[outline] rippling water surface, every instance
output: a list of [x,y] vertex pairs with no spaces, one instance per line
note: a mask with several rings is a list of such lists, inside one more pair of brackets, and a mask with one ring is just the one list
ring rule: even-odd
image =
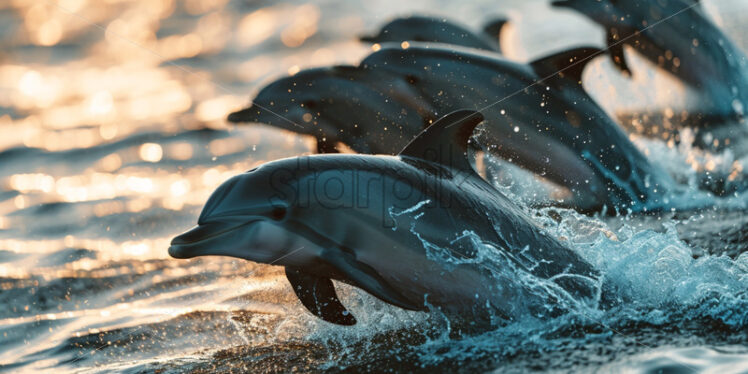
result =
[[[569,12],[552,12],[543,1],[392,1],[356,3],[340,1],[296,2],[204,0],[6,0],[0,3],[0,278],[0,371],[76,371],[179,372],[323,370],[490,371],[702,372],[748,373],[748,195],[738,193],[718,198],[696,188],[707,171],[745,183],[746,150],[738,147],[714,155],[688,146],[631,135],[639,147],[684,185],[675,205],[683,208],[666,214],[624,218],[593,218],[554,208],[532,211],[542,223],[604,272],[620,291],[622,306],[606,311],[569,299],[572,313],[548,321],[528,317],[488,332],[466,335],[439,316],[398,310],[346,285],[339,285],[344,303],[358,316],[358,326],[345,328],[321,322],[305,311],[291,291],[281,268],[226,258],[170,259],[166,252],[170,238],[193,225],[209,193],[225,179],[269,160],[312,152],[312,140],[265,126],[229,127],[223,118],[240,107],[267,81],[312,66],[357,62],[371,50],[355,39],[393,16],[416,12],[444,15],[474,27],[496,15],[508,15],[514,22],[502,39],[510,58],[525,60],[580,43],[602,44],[603,33],[586,20]],[[693,94],[640,59],[633,62],[642,72],[632,82],[617,76],[607,60],[595,61],[584,77],[587,85],[610,113],[635,112],[648,105],[675,110],[698,104]],[[743,49],[748,49],[748,1],[744,0],[703,1],[708,12]],[[508,194],[520,194],[539,182],[521,173],[509,174],[502,187]],[[498,261],[484,245],[486,263]],[[517,279],[537,287],[538,279]]]

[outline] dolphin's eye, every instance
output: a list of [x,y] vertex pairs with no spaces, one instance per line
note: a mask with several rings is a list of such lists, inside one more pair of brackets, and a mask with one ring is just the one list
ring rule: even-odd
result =
[[271,218],[275,220],[279,221],[284,219],[287,213],[287,209],[284,207],[275,207],[271,213]]

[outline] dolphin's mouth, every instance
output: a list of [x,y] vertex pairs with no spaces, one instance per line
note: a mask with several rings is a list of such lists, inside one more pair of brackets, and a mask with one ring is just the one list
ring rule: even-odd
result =
[[359,38],[360,41],[365,42],[374,43],[378,41],[378,39],[379,35],[367,34],[363,35],[360,35]]
[[211,217],[192,229],[174,238],[167,252],[174,258],[185,259],[201,256],[228,256],[263,263],[276,263],[281,258],[284,262],[304,261],[305,251],[297,252],[293,251],[293,256],[288,251],[298,248],[316,249],[315,244],[304,238],[287,230],[284,225],[269,217],[245,216],[235,216]]
[[256,122],[256,118],[260,115],[262,111],[253,105],[254,106],[235,112],[229,114],[227,118],[229,122],[237,123],[244,122]]
[[168,252],[171,257],[183,259],[190,258],[207,254],[199,250],[203,248],[209,247],[215,240],[233,233],[249,225],[258,221],[258,219],[245,220],[231,219],[203,223],[172,239]]

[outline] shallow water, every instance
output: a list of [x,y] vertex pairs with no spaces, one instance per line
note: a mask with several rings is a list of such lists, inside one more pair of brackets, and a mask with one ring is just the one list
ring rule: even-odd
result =
[[[62,1],[12,0],[0,3],[0,313],[0,371],[51,371],[196,372],[321,370],[464,371],[717,372],[748,373],[748,193],[716,197],[698,188],[709,175],[729,177],[734,184],[748,183],[746,151],[737,147],[712,154],[687,145],[633,136],[638,146],[684,186],[672,198],[677,211],[645,216],[593,218],[558,209],[529,209],[546,227],[598,267],[618,290],[622,305],[607,311],[571,298],[561,298],[572,312],[549,320],[529,316],[486,332],[469,334],[439,316],[399,310],[346,285],[339,285],[342,301],[358,317],[359,325],[346,328],[323,323],[307,313],[293,295],[281,268],[226,258],[170,259],[166,252],[170,238],[194,225],[203,203],[215,187],[231,176],[269,160],[311,152],[311,140],[265,126],[228,127],[224,116],[245,104],[266,81],[307,67],[358,62],[370,49],[354,39],[394,16],[414,12],[447,15],[475,28],[495,15],[508,14],[515,22],[501,40],[511,58],[525,60],[580,43],[602,44],[602,33],[585,19],[568,12],[551,12],[542,1],[478,1],[468,5],[444,1],[331,2],[126,1]],[[698,99],[672,79],[636,59],[633,68],[643,72],[630,81],[616,75],[606,59],[598,59],[585,74],[585,83],[611,114],[698,105]],[[748,49],[748,0],[703,1],[708,12],[742,48]],[[525,204],[548,189],[534,178],[504,165],[503,190]],[[541,280],[521,276],[516,282],[546,291]],[[489,246],[482,247],[487,265],[499,262]]]

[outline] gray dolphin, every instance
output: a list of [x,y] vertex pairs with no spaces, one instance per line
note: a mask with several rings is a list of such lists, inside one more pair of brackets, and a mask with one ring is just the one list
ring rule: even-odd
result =
[[487,23],[484,27],[481,34],[477,34],[463,26],[443,18],[424,16],[408,16],[394,19],[383,26],[376,35],[360,37],[362,41],[377,43],[410,41],[442,43],[459,45],[467,47],[493,51],[501,54],[499,41],[502,28],[508,21],[503,18],[497,18]]
[[[258,262],[285,266],[287,277],[303,305],[313,314],[329,322],[345,325],[355,324],[356,320],[339,301],[331,279],[343,281],[361,289],[388,303],[409,310],[439,310],[451,318],[479,323],[498,317],[513,319],[529,313],[546,313],[565,296],[595,302],[604,288],[596,270],[575,252],[548,234],[524,212],[472,170],[467,157],[468,140],[482,117],[477,111],[458,111],[439,120],[417,137],[397,156],[351,155],[318,155],[274,161],[232,178],[219,187],[209,199],[198,219],[197,227],[173,239],[168,253],[177,259],[208,255],[232,256]],[[487,261],[480,251],[486,249],[466,237],[466,232],[476,233],[482,241],[496,248],[495,261]],[[540,281],[529,288],[520,281],[522,275],[536,278]]]
[[631,0],[603,0],[599,1],[577,0],[556,0],[553,5],[574,9],[585,15],[605,28],[613,62],[622,70],[630,73],[623,51],[623,44],[628,45],[659,66],[705,94],[705,105],[704,116],[707,121],[714,121],[715,116],[723,120],[741,120],[748,109],[748,60],[743,52],[715,25],[705,15],[695,0],[663,0],[653,1]]
[[[317,136],[319,144],[342,141],[358,152],[393,154],[436,117],[464,107],[482,107],[508,96],[504,103],[486,108],[489,151],[571,189],[574,194],[573,208],[585,211],[596,211],[604,207],[617,211],[654,209],[665,204],[662,199],[671,182],[665,173],[652,166],[618,127],[586,93],[580,85],[583,66],[600,51],[589,48],[581,48],[553,55],[528,65],[512,62],[496,56],[453,47],[449,49],[415,44],[407,49],[383,45],[383,49],[371,55],[358,67],[339,67],[308,70],[278,81],[264,88],[254,101],[259,104],[229,116],[230,121],[263,122]],[[293,127],[262,107],[296,120]],[[546,77],[541,87],[535,83]],[[319,152],[330,152],[324,146]],[[301,122],[304,117],[312,123]]]
[[262,89],[254,99],[250,107],[229,115],[228,120],[232,122],[245,122],[264,123],[299,133],[315,136],[318,146],[318,153],[335,153],[335,144],[341,141],[359,153],[382,154],[396,154],[416,135],[435,119],[429,103],[420,99],[417,91],[401,77],[392,76],[383,71],[374,72],[364,71],[354,66],[337,66],[304,70],[294,75],[276,80]]
[[[554,87],[554,92],[570,104],[566,114],[569,122],[578,127],[580,123],[598,123],[597,127],[590,127],[594,133],[598,133],[600,137],[620,139],[619,151],[613,152],[610,147],[599,147],[600,159],[614,159],[621,156],[630,159],[616,164],[617,172],[611,174],[612,182],[620,186],[631,185],[637,190],[645,190],[645,178],[640,178],[651,173],[648,162],[630,142],[623,140],[621,132],[616,130],[617,125],[587,93],[582,86],[582,74],[587,62],[598,55],[604,54],[602,50],[592,47],[578,47],[541,58],[529,64],[536,74],[543,80],[543,85]],[[384,26],[378,37],[369,39],[375,42],[405,40],[426,41],[448,43],[472,48],[492,50],[470,42],[464,42],[471,39],[454,38],[455,33],[440,33],[438,28],[424,26],[424,31],[416,27],[423,23],[434,25],[445,20],[416,17],[397,19]],[[519,157],[516,150],[507,156],[556,181],[568,186],[570,172],[565,172],[561,180],[553,173],[555,169],[549,169],[547,165],[536,165],[532,157]],[[409,33],[414,34],[419,32],[430,32],[432,37],[408,38]],[[580,173],[581,177],[589,179],[591,173]],[[634,202],[643,200],[641,198],[635,198]],[[486,29],[492,29],[490,23]],[[503,24],[500,20],[498,28]],[[645,170],[630,170],[642,168]],[[610,174],[606,169],[605,174]]]
[[440,115],[462,108],[479,108],[486,117],[484,142],[488,151],[571,189],[575,196],[574,207],[581,210],[595,210],[606,207],[613,211],[660,209],[666,205],[665,196],[674,183],[667,174],[650,163],[629,140],[627,136],[586,93],[581,86],[581,73],[585,64],[601,52],[593,48],[580,48],[552,55],[528,65],[513,62],[492,54],[483,54],[475,50],[463,50],[415,43],[406,49],[395,46],[386,46],[364,59],[361,66],[372,71],[384,70],[394,76],[401,76],[419,90],[420,95],[430,102]]

